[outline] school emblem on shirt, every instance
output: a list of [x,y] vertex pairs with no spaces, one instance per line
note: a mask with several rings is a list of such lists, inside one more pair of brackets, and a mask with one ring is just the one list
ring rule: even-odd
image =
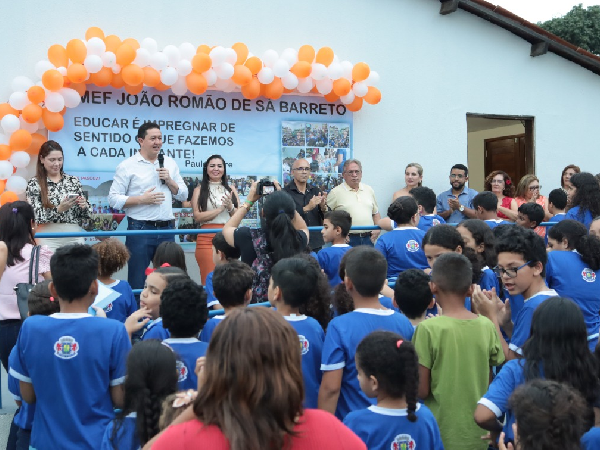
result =
[[432,221],[432,226],[435,226],[441,224],[441,222],[437,219],[434,218]]
[[596,276],[595,272],[588,268],[585,268],[582,272],[581,274],[584,281],[589,282],[595,282],[596,278]]
[[75,338],[70,336],[61,336],[58,340],[54,345],[55,355],[56,356],[62,359],[71,359],[77,356],[79,349],[79,345]]
[[309,350],[309,341],[303,335],[299,335],[299,338],[301,353],[303,355],[307,354]]
[[395,437],[391,445],[391,450],[416,450],[416,444],[410,435],[406,434],[400,434]]
[[186,380],[188,376],[188,370],[186,366],[182,361],[178,360],[177,360],[176,364],[176,368],[179,376],[178,378],[178,382],[182,382]]
[[113,307],[113,303],[112,302],[108,304],[104,309],[105,312],[107,313],[112,311]]
[[420,247],[418,242],[415,240],[410,240],[406,243],[406,247],[407,251],[412,252],[416,252],[418,251]]

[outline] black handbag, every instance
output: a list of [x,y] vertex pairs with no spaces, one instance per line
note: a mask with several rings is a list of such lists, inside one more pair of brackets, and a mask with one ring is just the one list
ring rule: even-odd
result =
[[25,320],[28,316],[28,302],[29,294],[37,282],[39,274],[39,261],[40,245],[35,245],[32,250],[29,266],[29,283],[18,283],[14,289],[17,299],[17,303],[21,318],[21,320]]

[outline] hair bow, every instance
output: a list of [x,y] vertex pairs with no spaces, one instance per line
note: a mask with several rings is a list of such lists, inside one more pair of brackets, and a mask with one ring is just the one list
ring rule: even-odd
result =
[[[156,268],[147,268],[145,271],[145,275],[148,276],[148,275],[158,269]],[[161,265],[160,268],[166,267],[170,267],[172,266],[168,263],[165,263]]]
[[399,340],[398,340],[396,344],[398,349],[399,347],[400,349],[401,344],[402,346],[403,340],[401,339]]
[[188,405],[196,399],[197,392],[191,389],[189,390],[175,393],[176,397],[172,404],[172,408],[177,408]]

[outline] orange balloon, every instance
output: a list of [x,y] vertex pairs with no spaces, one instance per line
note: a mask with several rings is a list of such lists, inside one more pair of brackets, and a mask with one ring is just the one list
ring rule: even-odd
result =
[[42,114],[42,107],[35,103],[30,104],[25,106],[22,111],[21,115],[27,123],[35,123],[41,118]]
[[4,191],[0,196],[0,204],[3,205],[14,202],[19,200],[17,194],[11,191]]
[[261,91],[261,85],[257,78],[253,77],[251,81],[247,84],[241,87],[241,91],[245,98],[250,99],[255,99],[260,95]]
[[134,51],[140,48],[140,45],[138,41],[132,38],[127,38],[122,41],[122,44],[124,44],[128,45],[133,48]]
[[109,52],[117,53],[116,52],[118,48],[122,43],[121,39],[118,36],[114,35],[109,35],[104,39],[106,46],[106,51],[111,51]]
[[43,109],[42,119],[45,126],[48,131],[55,132],[59,131],[64,125],[64,121],[63,117],[60,113],[56,113],[48,111],[47,109]]
[[363,102],[363,98],[359,97],[355,97],[354,101],[346,106],[346,107],[349,111],[356,112],[362,108]]
[[141,67],[135,64],[130,64],[123,67],[121,71],[123,81],[127,84],[131,86],[136,86],[140,84],[144,81],[144,72]]
[[74,63],[83,63],[87,54],[87,49],[85,45],[82,40],[76,39],[71,39],[67,44],[66,48],[67,54],[70,60]]
[[66,49],[60,44],[56,44],[51,46],[48,50],[48,60],[57,67],[67,67],[69,60]]
[[261,60],[257,57],[255,56],[251,56],[253,57],[248,58],[244,64],[251,72],[254,75],[258,74],[258,72],[262,69],[263,65]]
[[336,102],[339,98],[340,97],[333,92],[333,91],[328,94],[324,95],[324,98],[329,102]]
[[203,73],[210,69],[212,65],[212,61],[210,57],[207,53],[198,53],[192,58],[191,62],[193,70],[198,73]]
[[351,90],[351,86],[350,82],[346,79],[345,78],[341,78],[333,81],[333,92],[338,96],[343,96],[347,95],[350,91]]
[[198,54],[202,53],[209,54],[211,49],[208,45],[203,44],[199,46],[198,47],[196,53]]
[[246,45],[245,44],[240,42],[241,43],[235,43],[232,47],[232,49],[236,52],[237,56],[237,59],[236,64],[240,65],[244,63],[248,57],[249,51]]
[[32,141],[31,135],[27,130],[19,129],[11,135],[9,144],[12,151],[22,151],[26,149],[31,145]]
[[85,84],[83,83],[72,83],[69,87],[72,89],[76,90],[80,96],[83,96],[85,93],[87,89]]
[[112,68],[104,67],[98,72],[90,75],[90,83],[100,87],[104,87],[109,85],[112,81],[113,75]]
[[98,27],[91,27],[89,28],[88,28],[85,34],[85,39],[88,40],[94,37],[97,37],[104,40],[105,36],[103,30]]
[[307,62],[311,65],[315,58],[315,51],[313,47],[309,45],[304,45],[299,49],[298,56],[298,60]]
[[121,89],[125,86],[125,82],[123,80],[122,75],[123,74],[119,73],[117,74],[113,74],[111,82],[111,86],[117,89]]
[[280,98],[283,93],[284,89],[283,85],[279,77],[275,77],[273,81],[265,87],[265,96],[270,99],[275,100]]
[[381,93],[379,89],[375,87],[369,85],[367,94],[362,98],[368,103],[373,105],[379,103],[381,99]]
[[355,82],[358,82],[363,81],[367,79],[370,73],[370,69],[368,65],[367,64],[363,62],[358,62],[360,63],[355,64],[352,70],[352,77]]
[[135,95],[141,92],[143,88],[143,83],[140,83],[140,84],[136,86],[132,86],[125,84],[124,88],[126,92],[132,95]]
[[8,145],[4,145],[0,144],[0,160],[7,160],[10,158],[11,154],[12,153],[10,148]]
[[144,85],[151,87],[156,87],[160,81],[160,76],[159,72],[155,69],[151,67],[147,66],[142,69],[144,74]]
[[66,106],[59,112],[60,115],[64,116],[64,113],[65,115],[67,109]]
[[249,68],[243,65],[234,65],[234,73],[231,78],[234,83],[240,86],[243,86],[249,83],[252,79],[252,73]]
[[197,95],[201,95],[206,91],[207,87],[207,81],[204,76],[193,71],[188,75],[186,77],[186,84],[188,88],[193,94]]
[[48,90],[53,91],[57,91],[63,87],[64,83],[63,77],[58,70],[52,69],[48,69],[42,76],[42,83]]
[[170,87],[170,86],[163,84],[165,83],[160,82],[155,88],[160,91],[165,91],[171,88]]
[[136,56],[136,52],[135,49],[124,41],[117,50],[116,55],[116,59],[117,63],[122,67],[124,67],[132,63]]
[[2,194],[4,192],[6,184],[6,181],[4,180],[0,180],[0,194]]
[[40,86],[35,85],[35,86],[30,87],[27,92],[28,99],[33,103],[37,104],[43,102],[45,99],[45,90]]
[[33,155],[37,155],[39,152],[40,148],[43,143],[47,141],[46,137],[38,133],[31,134],[32,138],[32,142],[29,147],[25,150],[28,154]]
[[7,103],[0,103],[0,119],[2,119],[5,115],[10,114],[12,114],[18,117],[19,113],[19,111],[15,109]]
[[74,83],[80,83],[84,82],[87,78],[88,73],[86,68],[81,63],[75,63],[70,65],[67,69],[67,75],[68,79]]
[[332,49],[329,47],[323,47],[317,52],[316,57],[316,62],[325,65],[325,66],[329,66],[332,62],[334,57],[334,53]]
[[291,72],[299,78],[305,78],[309,76],[312,70],[312,68],[311,64],[305,61],[299,61],[294,64],[290,70]]

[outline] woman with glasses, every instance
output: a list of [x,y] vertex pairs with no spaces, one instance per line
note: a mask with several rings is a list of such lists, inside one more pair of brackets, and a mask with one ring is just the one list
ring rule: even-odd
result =
[[[517,186],[515,194],[515,200],[518,208],[523,204],[529,202],[536,203],[543,207],[545,215],[544,220],[545,221],[549,220],[551,216],[548,210],[548,203],[546,198],[540,194],[542,186],[541,186],[538,178],[534,174],[529,174],[522,177]],[[546,230],[544,226],[539,226],[534,229],[535,233],[544,238],[546,233]]]
[[517,217],[518,209],[518,205],[514,198],[514,193],[515,189],[510,177],[506,172],[499,170],[495,170],[486,177],[483,190],[493,192],[498,197],[497,218],[504,219],[515,221]]

